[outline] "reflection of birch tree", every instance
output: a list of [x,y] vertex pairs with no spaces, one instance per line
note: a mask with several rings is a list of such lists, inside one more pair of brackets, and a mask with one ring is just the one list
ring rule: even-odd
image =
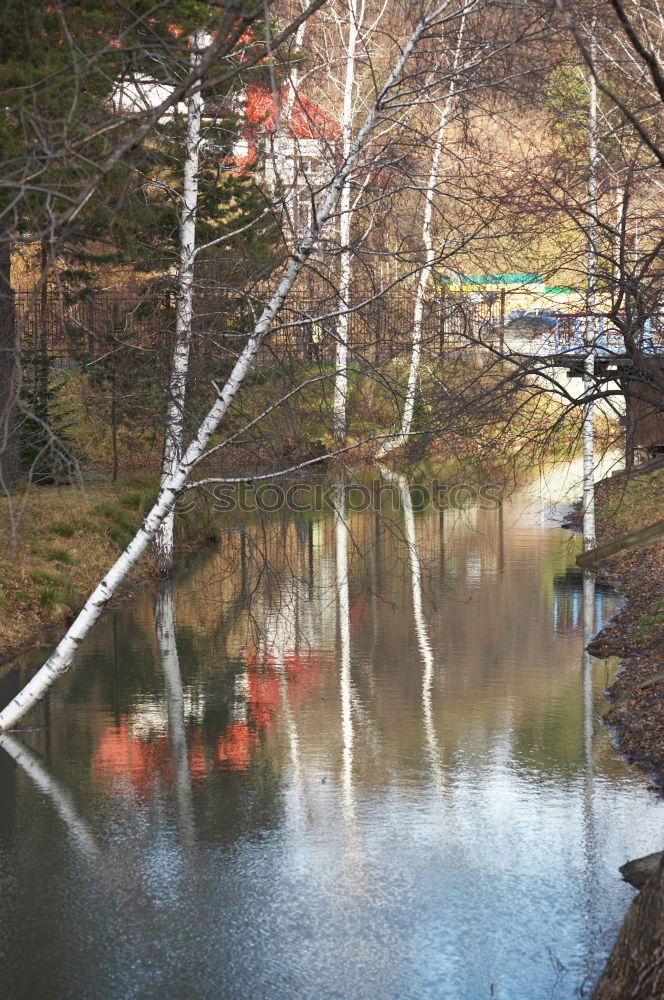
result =
[[342,789],[345,817],[350,826],[354,821],[353,776],[353,741],[351,654],[349,581],[348,572],[348,549],[349,527],[346,519],[345,502],[345,489],[343,481],[338,480],[331,495],[332,506],[334,511],[336,586],[338,617],[338,639],[339,645],[341,724],[342,746]]
[[175,635],[172,590],[170,582],[164,581],[156,596],[154,611],[156,636],[164,675],[167,705],[169,740],[179,821],[183,841],[186,846],[191,846],[195,838],[195,823],[188,753],[186,740],[184,696]]
[[300,740],[297,725],[290,698],[286,665],[287,650],[296,650],[303,639],[298,627],[298,580],[291,580],[279,596],[280,603],[276,611],[268,609],[264,625],[264,636],[262,643],[266,656],[272,659],[278,680],[282,714],[288,738],[289,751],[299,817],[303,815],[304,786],[301,762]]
[[411,575],[414,623],[423,670],[421,695],[424,730],[428,754],[434,782],[439,790],[443,787],[443,774],[440,762],[440,746],[436,735],[432,707],[432,693],[434,670],[434,656],[427,625],[423,610],[421,565],[417,548],[417,538],[413,507],[408,482],[405,476],[381,466],[381,474],[399,491],[404,517],[405,538],[408,550]]
[[80,816],[70,793],[47,769],[36,753],[11,734],[0,734],[0,745],[23,770],[40,792],[50,800],[65,823],[74,843],[89,860],[95,860],[99,853],[99,848],[92,833],[84,819]]
[[594,764],[593,745],[594,723],[593,688],[593,666],[592,657],[587,648],[595,633],[595,575],[593,571],[583,570],[583,629],[582,684],[583,751],[584,773],[583,817],[586,896],[589,911],[586,916],[586,930],[588,938],[586,954],[587,972],[591,974],[595,943],[600,929],[597,925],[597,915],[593,911],[598,877],[597,864],[597,836],[594,806]]

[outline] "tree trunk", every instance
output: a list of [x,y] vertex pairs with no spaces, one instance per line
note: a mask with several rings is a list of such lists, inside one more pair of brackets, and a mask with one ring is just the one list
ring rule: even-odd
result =
[[433,199],[436,187],[439,161],[441,156],[445,132],[456,85],[456,73],[466,23],[466,9],[464,9],[461,19],[451,68],[452,76],[444,105],[440,112],[427,188],[425,194],[425,206],[422,230],[422,238],[426,254],[424,267],[420,273],[415,298],[411,355],[400,433],[388,438],[376,453],[378,458],[383,457],[391,451],[405,444],[411,431],[420,366],[422,346],[422,322],[426,292],[435,260],[435,251],[432,234]]
[[664,995],[664,867],[660,864],[658,871],[648,882],[633,902],[622,926],[613,949],[592,996],[592,1000],[660,1000]]
[[[589,87],[588,150],[588,255],[586,320],[584,336],[585,360],[584,364],[583,387],[584,396],[589,396],[595,390],[595,318],[598,260],[597,231],[598,195],[598,113],[597,84],[594,76],[591,72]],[[583,544],[585,551],[594,548],[596,542],[594,468],[594,428],[595,404],[591,401],[583,404],[582,438],[583,442]],[[590,40],[591,58],[595,61],[596,52],[597,14],[593,9]]]
[[47,239],[43,238],[41,242],[41,268],[42,286],[40,296],[38,339],[36,347],[35,368],[35,384],[34,407],[36,415],[47,425],[49,424],[49,385],[50,367],[47,312],[48,308],[48,282],[46,278],[49,265],[49,252]]
[[[291,131],[291,120],[296,100],[298,96],[299,74],[298,65],[291,66],[286,92],[286,99],[278,117],[275,141],[275,153],[274,172],[286,192],[285,205],[290,224],[290,232],[296,236],[300,227],[300,182],[298,176],[299,171],[295,130]],[[294,144],[292,161],[286,172],[286,179],[280,176],[279,148],[288,149],[289,143],[289,135]],[[307,21],[303,21],[296,33],[294,43],[295,51],[299,52],[302,48]],[[286,142],[279,143],[285,138]],[[289,239],[289,245],[293,240]]]
[[[346,438],[347,428],[346,424],[348,381],[348,315],[352,266],[350,242],[352,214],[351,209],[351,179],[350,174],[345,180],[340,196],[339,213],[340,272],[339,277],[339,315],[336,327],[337,339],[335,357],[336,369],[334,381],[333,432],[337,442],[343,444]],[[349,20],[341,130],[343,159],[347,161],[351,150],[355,64],[355,57],[358,35],[357,10],[355,0],[348,0],[348,16]]]
[[[196,237],[196,218],[198,199],[198,180],[203,102],[200,84],[195,87],[187,102],[187,128],[183,177],[183,202],[180,223],[180,237],[175,340],[172,359],[166,419],[162,473],[162,486],[174,473],[182,456],[185,401],[192,333],[194,272]],[[155,552],[160,574],[165,577],[170,576],[173,568],[173,538],[174,512],[170,511],[162,522],[155,538]],[[197,31],[192,40],[192,69],[196,69],[200,64],[204,35]]]
[[406,442],[411,431],[420,366],[422,345],[422,323],[426,291],[434,262],[435,254],[431,232],[433,197],[438,170],[438,166],[449,108],[449,99],[440,116],[428,187],[426,193],[426,200],[423,224],[423,242],[426,249],[426,260],[419,276],[415,299],[411,354],[400,433],[388,438],[378,450],[377,457],[381,458]]
[[18,369],[18,357],[14,295],[11,285],[11,243],[6,235],[0,241],[0,491],[9,492],[16,486],[20,475],[20,456],[17,417]]

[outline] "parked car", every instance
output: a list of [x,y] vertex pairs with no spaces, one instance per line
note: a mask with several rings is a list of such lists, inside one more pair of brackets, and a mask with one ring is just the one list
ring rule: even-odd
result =
[[550,313],[544,313],[539,310],[524,311],[518,310],[519,315],[514,315],[506,321],[506,327],[511,330],[515,331],[532,332],[545,332],[553,329],[558,321],[559,317]]

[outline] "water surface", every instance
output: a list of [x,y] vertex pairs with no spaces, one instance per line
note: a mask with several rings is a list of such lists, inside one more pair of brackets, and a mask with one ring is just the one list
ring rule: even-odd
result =
[[[573,565],[579,542],[559,525],[570,484],[553,475],[545,492],[537,482],[494,509],[418,510],[402,479],[391,478],[403,509],[387,522],[371,512],[353,513],[337,498],[331,511],[271,517],[264,526],[226,522],[218,549],[199,558],[174,581],[172,598],[146,587],[104,618],[81,651],[75,668],[0,755],[0,996],[19,998],[228,998],[232,1000],[537,1000],[588,995],[633,893],[616,872],[625,859],[660,848],[662,809],[641,778],[621,761],[600,719],[602,694],[616,665],[584,656],[583,582]],[[616,597],[586,592],[586,635],[613,614]],[[24,658],[0,680],[7,691],[35,665]]]

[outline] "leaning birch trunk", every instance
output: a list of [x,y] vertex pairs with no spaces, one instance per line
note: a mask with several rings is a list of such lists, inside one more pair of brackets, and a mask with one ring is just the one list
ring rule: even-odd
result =
[[[342,187],[339,205],[339,243],[340,247],[339,300],[339,315],[336,327],[336,340],[333,412],[333,431],[335,439],[341,444],[345,441],[347,429],[348,356],[348,315],[351,278],[351,260],[350,241],[352,214],[351,209],[351,178],[349,173]],[[353,92],[355,68],[355,55],[358,35],[357,6],[354,0],[349,0],[348,7],[349,26],[345,73],[343,107],[341,123],[342,151],[344,163],[349,155],[352,143]]]
[[431,229],[434,196],[445,132],[456,85],[455,73],[457,68],[465,27],[467,8],[463,9],[452,65],[452,77],[445,103],[440,113],[427,189],[425,193],[425,205],[422,234],[426,254],[424,266],[421,271],[418,282],[414,307],[411,355],[400,432],[386,439],[378,450],[376,457],[380,459],[393,450],[405,444],[411,431],[421,358],[422,338],[422,323],[425,296],[435,259],[435,253]]
[[273,295],[263,311],[215,402],[204,418],[173,475],[161,485],[156,501],[132,540],[90,596],[74,621],[48,660],[0,714],[0,732],[10,730],[32,708],[37,705],[51,686],[70,666],[77,650],[127,575],[131,571],[152,541],[165,517],[171,512],[185,489],[193,467],[201,457],[245,379],[260,348],[294,283],[315,245],[321,230],[337,203],[342,187],[357,161],[361,148],[375,124],[383,104],[395,85],[422,35],[447,7],[449,0],[445,0],[417,25],[352,143],[349,157],[332,181],[311,226],[305,232]]
[[[194,274],[199,163],[203,104],[200,82],[190,95],[187,102],[187,123],[183,180],[182,208],[180,222],[175,341],[172,358],[166,418],[162,472],[162,487],[175,472],[183,452],[183,425],[192,331]],[[172,510],[162,521],[155,538],[155,554],[161,576],[170,576],[173,566],[173,537],[174,515]],[[204,37],[202,32],[196,32],[192,41],[192,70],[199,68]]]

